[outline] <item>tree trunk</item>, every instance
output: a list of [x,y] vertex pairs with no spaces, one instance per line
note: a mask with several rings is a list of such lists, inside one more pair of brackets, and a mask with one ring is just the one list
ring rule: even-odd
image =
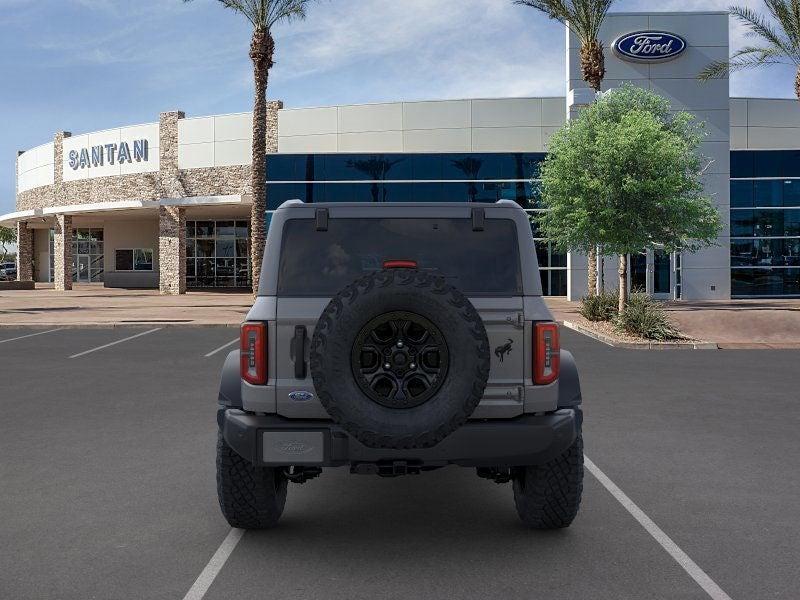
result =
[[580,52],[580,60],[582,76],[585,82],[596,92],[601,91],[601,84],[605,75],[604,56],[602,44],[598,40],[593,40],[582,44]]
[[603,249],[602,246],[599,246],[597,256],[598,280],[598,285],[600,293],[605,293],[604,261]]
[[[581,72],[584,80],[595,92],[600,92],[602,81],[605,75],[604,58],[602,45],[596,40],[592,40],[583,44],[580,51]],[[590,249],[587,257],[588,261],[588,276],[587,280],[588,288],[588,296],[595,296],[597,291],[597,257],[596,246]]]
[[798,68],[795,81],[795,90],[796,96],[800,101],[800,68]]
[[626,306],[628,298],[627,279],[627,257],[624,255],[619,255],[619,264],[618,268],[619,278],[619,296],[618,313],[621,314]]
[[263,255],[265,247],[266,195],[266,96],[269,71],[273,64],[274,42],[270,32],[256,28],[253,34],[250,51],[250,56],[253,63],[255,91],[253,118],[252,160],[251,177],[252,204],[251,209],[251,273],[253,294],[258,291]]

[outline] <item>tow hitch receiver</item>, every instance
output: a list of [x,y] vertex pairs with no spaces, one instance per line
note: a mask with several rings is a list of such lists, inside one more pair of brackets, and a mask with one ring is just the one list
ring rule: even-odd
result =
[[419,474],[421,470],[420,465],[412,464],[406,461],[394,461],[386,463],[356,463],[351,465],[350,471],[354,474],[376,474],[383,477],[395,477],[410,474]]

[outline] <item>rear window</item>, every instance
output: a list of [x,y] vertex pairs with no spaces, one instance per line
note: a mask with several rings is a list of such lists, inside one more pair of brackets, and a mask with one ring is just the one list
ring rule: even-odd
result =
[[515,222],[507,219],[486,219],[484,231],[473,231],[471,219],[429,219],[373,218],[369,219],[330,219],[327,231],[317,231],[313,219],[295,219],[287,221],[284,230],[278,282],[278,294],[286,296],[331,296],[360,276],[381,269],[385,260],[414,260],[421,270],[444,276],[450,283],[468,295],[522,295],[520,262]]

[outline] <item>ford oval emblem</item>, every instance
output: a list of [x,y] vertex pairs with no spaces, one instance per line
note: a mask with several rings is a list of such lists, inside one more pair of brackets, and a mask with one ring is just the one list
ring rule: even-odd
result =
[[615,40],[613,44],[613,50],[619,57],[629,61],[640,62],[657,62],[670,60],[675,58],[684,52],[688,43],[681,37],[673,33],[654,31],[642,31],[623,35]]
[[298,391],[293,391],[288,394],[289,399],[293,401],[302,402],[310,401],[314,398],[314,394],[308,391],[302,390]]

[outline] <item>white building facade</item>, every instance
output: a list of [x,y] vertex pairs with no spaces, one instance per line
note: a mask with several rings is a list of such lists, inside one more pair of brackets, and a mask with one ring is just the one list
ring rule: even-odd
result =
[[[19,279],[53,283],[57,289],[70,289],[74,281],[117,287],[159,287],[163,293],[180,293],[192,287],[247,287],[250,283],[249,267],[251,114],[247,113],[190,118],[177,111],[162,113],[158,122],[72,136],[61,131],[50,141],[17,156],[17,211],[0,217],[1,225],[17,227],[19,238]],[[800,296],[800,103],[792,99],[729,98],[727,78],[700,84],[696,76],[707,63],[729,56],[727,13],[611,13],[600,35],[606,45],[606,90],[628,81],[668,97],[674,109],[690,111],[707,124],[708,135],[700,151],[712,161],[704,179],[705,190],[720,212],[724,226],[716,245],[695,254],[667,254],[654,247],[630,257],[630,284],[660,298],[706,300],[745,297]],[[550,136],[594,97],[580,78],[577,40],[566,34],[567,71],[564,97],[449,100],[285,109],[280,102],[269,103],[267,145],[267,222],[276,206],[293,197],[309,202],[495,201],[502,198],[515,200],[533,216],[540,209],[537,178]],[[587,293],[585,256],[558,253],[533,228],[544,292],[576,299]],[[616,282],[616,259],[605,261],[605,278],[612,288]]]

